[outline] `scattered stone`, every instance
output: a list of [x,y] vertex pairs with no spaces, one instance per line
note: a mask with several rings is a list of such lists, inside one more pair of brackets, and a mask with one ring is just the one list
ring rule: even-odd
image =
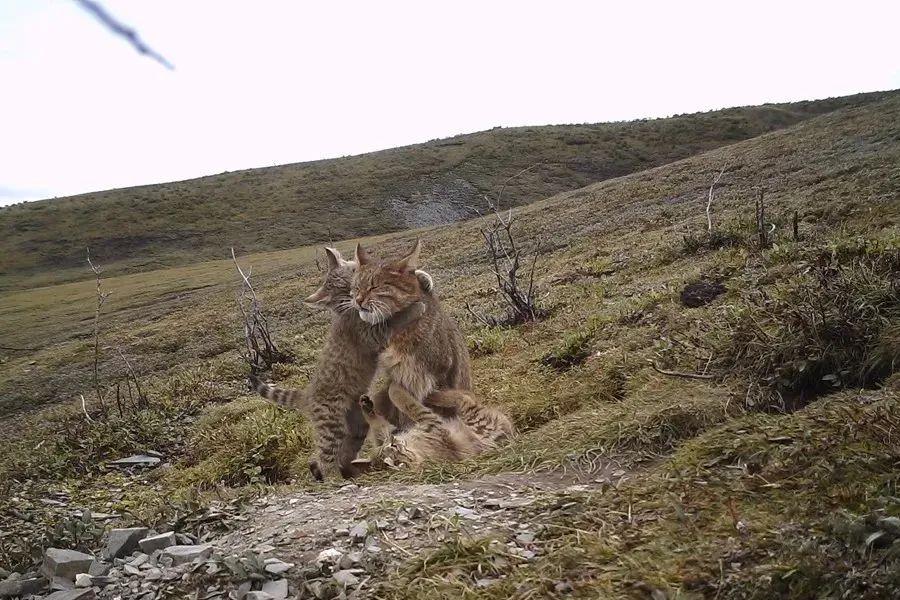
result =
[[366,520],[358,522],[354,527],[350,529],[349,534],[351,538],[357,541],[363,540],[368,536],[369,530],[369,525]]
[[182,545],[192,545],[196,543],[196,538],[190,535],[181,533],[177,533],[176,538],[177,542]]
[[278,580],[265,582],[262,587],[262,592],[267,594],[274,600],[286,600],[289,592],[288,587],[288,581],[285,579],[280,579]]
[[137,567],[133,566],[129,564],[127,564],[123,566],[123,568],[124,572],[131,575],[139,575],[141,574],[141,570]]
[[163,577],[163,572],[158,568],[152,567],[148,569],[144,575],[146,581],[157,581]]
[[250,591],[244,596],[244,600],[273,600],[273,596],[265,592],[261,591]]
[[126,529],[114,529],[110,531],[106,543],[106,556],[109,558],[121,558],[137,550],[138,542],[145,538],[150,531],[145,527],[130,527]]
[[65,590],[70,590],[75,589],[75,587],[73,579],[69,579],[61,576],[55,576],[50,582],[50,588],[52,591]]
[[40,570],[50,579],[57,577],[62,577],[71,580],[79,573],[88,572],[91,566],[94,562],[94,557],[88,554],[72,550],[55,548],[51,548],[45,551],[43,564]]
[[142,553],[138,553],[131,561],[126,563],[134,567],[141,567],[149,561],[150,557],[146,554]]
[[174,532],[168,532],[143,538],[139,542],[140,549],[147,554],[151,554],[155,551],[164,549],[177,544]]
[[276,558],[270,558],[265,560],[265,571],[274,574],[279,575],[287,571],[295,566],[294,563],[287,563]]
[[119,466],[128,467],[150,467],[155,466],[161,462],[161,458],[144,454],[138,454],[112,461],[108,464]]
[[237,589],[233,591],[234,596],[235,600],[243,600],[252,587],[252,581],[245,581],[239,585]]
[[90,587],[85,589],[81,589],[61,591],[55,592],[43,599],[45,600],[94,600],[96,597],[94,590]]
[[179,545],[167,547],[163,552],[163,556],[171,557],[173,566],[176,566],[192,562],[197,559],[204,560],[208,558],[212,552],[212,544],[205,544],[203,545]]
[[338,564],[342,560],[343,554],[342,552],[334,548],[329,548],[321,551],[318,555],[315,562],[319,565],[330,564]]
[[340,585],[344,587],[350,587],[358,585],[359,580],[354,573],[353,570],[339,570],[332,575],[333,579]]
[[48,580],[43,577],[24,577],[18,573],[10,573],[5,581],[0,582],[0,598],[23,597],[37,594],[48,587]]
[[357,567],[362,564],[362,554],[359,552],[350,552],[340,558],[339,565],[340,569],[350,569],[354,567]]
[[520,545],[524,547],[533,544],[535,539],[535,534],[528,532],[523,532],[516,536],[515,541]]
[[90,575],[86,573],[78,573],[75,578],[75,586],[78,588],[84,588],[92,586],[92,579]]
[[87,573],[93,577],[99,577],[106,576],[109,572],[111,567],[107,564],[99,561],[95,561],[92,565]]
[[470,520],[475,520],[479,518],[477,514],[474,510],[461,506],[457,506],[453,509],[453,513],[458,516]]
[[334,533],[335,537],[348,537],[350,534],[350,530],[346,528],[339,528],[334,530]]

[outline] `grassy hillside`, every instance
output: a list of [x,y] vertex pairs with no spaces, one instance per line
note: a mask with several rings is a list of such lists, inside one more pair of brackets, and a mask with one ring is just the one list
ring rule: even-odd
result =
[[[507,447],[464,464],[368,477],[364,485],[464,479],[499,473],[563,472],[593,483],[599,465],[613,465],[630,476],[621,486],[597,483],[590,493],[568,491],[532,508],[546,513],[532,561],[519,561],[489,539],[449,538],[433,554],[408,556],[403,566],[372,578],[379,598],[539,597],[680,598],[894,598],[898,592],[895,517],[900,517],[898,498],[900,363],[900,98],[895,95],[678,161],[584,187],[517,208],[515,229],[524,248],[543,247],[536,285],[551,316],[537,324],[505,329],[481,327],[465,309],[495,313],[498,309],[477,220],[376,237],[372,242],[382,252],[397,252],[421,234],[437,290],[464,330],[474,357],[475,388],[486,400],[510,412],[522,434]],[[93,282],[70,283],[4,294],[0,301],[0,338],[38,350],[4,353],[0,380],[0,482],[0,530],[18,533],[0,543],[0,564],[25,565],[31,548],[64,538],[60,513],[40,501],[63,488],[72,504],[125,513],[132,520],[186,531],[212,500],[257,493],[288,482],[315,490],[305,468],[311,438],[303,417],[276,409],[243,391],[232,264],[218,261],[108,278],[100,369],[102,380],[113,384],[123,371],[117,346],[135,363],[151,401],[147,408],[102,416],[90,391]],[[279,339],[298,359],[277,367],[269,377],[291,387],[304,384],[326,331],[327,317],[298,303],[320,280],[314,247],[245,256]],[[104,460],[148,448],[162,452],[172,464],[145,477],[106,470]],[[721,285],[721,293],[704,306],[689,309],[680,298],[685,284],[701,280]],[[762,248],[754,223],[754,203],[763,188],[771,244]],[[706,233],[706,192],[723,165],[727,165],[713,204],[714,233]],[[93,423],[82,416],[78,393],[85,393]]]
[[243,253],[289,248],[330,240],[339,240],[449,222],[473,216],[469,206],[484,208],[483,194],[497,192],[507,178],[532,165],[541,165],[510,181],[504,193],[504,204],[520,205],[599,181],[657,166],[793,124],[839,107],[863,105],[885,94],[864,94],[829,100],[740,108],[648,121],[620,123],[498,129],[359,156],[220,174],[193,180],[115,190],[25,204],[0,210],[0,289],[18,289],[86,278],[84,248],[90,246],[95,257],[115,275],[223,257],[231,245]]

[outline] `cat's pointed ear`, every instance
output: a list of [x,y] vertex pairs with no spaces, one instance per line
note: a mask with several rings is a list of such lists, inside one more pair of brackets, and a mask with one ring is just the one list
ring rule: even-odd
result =
[[369,260],[368,252],[359,242],[356,247],[355,254],[356,261],[358,265],[362,265],[366,264],[371,261]]
[[331,294],[326,291],[324,286],[322,286],[314,292],[314,293],[303,300],[304,303],[314,305],[320,305],[326,303],[331,300]]
[[330,247],[323,247],[327,258],[328,264],[328,270],[329,272],[340,266],[345,262],[341,254],[337,249]]
[[421,240],[417,239],[413,249],[404,257],[398,261],[395,266],[404,270],[411,270],[413,271],[417,269],[419,265],[419,257],[421,250]]

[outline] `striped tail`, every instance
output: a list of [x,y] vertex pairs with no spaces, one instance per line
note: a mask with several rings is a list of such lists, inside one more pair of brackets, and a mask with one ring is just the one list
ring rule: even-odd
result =
[[251,375],[248,380],[250,390],[255,391],[261,396],[280,406],[290,409],[299,410],[303,408],[303,400],[304,394],[303,390],[295,390],[276,387],[263,382],[255,376]]

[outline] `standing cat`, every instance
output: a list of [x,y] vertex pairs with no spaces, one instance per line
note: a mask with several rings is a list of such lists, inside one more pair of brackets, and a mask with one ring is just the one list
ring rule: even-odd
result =
[[[336,249],[326,248],[328,267],[325,283],[304,302],[329,308],[334,314],[330,332],[318,360],[314,374],[304,390],[289,390],[272,387],[251,376],[250,386],[262,396],[288,408],[299,410],[308,416],[315,430],[316,450],[308,465],[312,474],[320,482],[335,465],[345,478],[358,474],[352,463],[367,436],[368,425],[359,408],[358,399],[369,387],[377,369],[379,354],[386,344],[392,331],[403,328],[424,312],[424,304],[410,305],[391,319],[374,326],[362,321],[350,307],[350,287],[357,263],[344,260]],[[433,284],[430,276],[423,271],[413,275],[427,295]]]
[[450,389],[471,390],[471,368],[467,345],[455,321],[447,315],[434,295],[426,293],[416,275],[421,244],[418,240],[412,251],[406,256],[398,260],[377,262],[370,259],[361,245],[357,245],[356,256],[357,268],[352,287],[352,305],[358,312],[361,319],[373,325],[389,322],[415,306],[421,305],[425,308],[420,316],[405,327],[392,332],[389,345],[381,355],[381,361],[393,383],[402,386],[420,403],[433,391]]

